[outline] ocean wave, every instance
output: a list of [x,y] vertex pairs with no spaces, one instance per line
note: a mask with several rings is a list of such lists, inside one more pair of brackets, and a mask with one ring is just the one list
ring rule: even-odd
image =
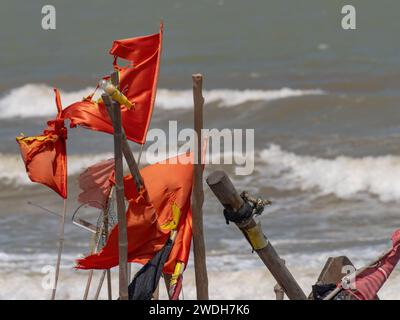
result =
[[[11,185],[18,186],[32,184],[26,172],[22,158],[19,154],[14,154],[0,153],[0,183],[4,185]],[[73,176],[80,173],[89,166],[106,159],[112,158],[114,153],[101,153],[97,154],[68,155],[67,162],[67,166],[68,176]],[[169,153],[160,151],[155,157],[153,153],[147,153],[145,149],[141,157],[141,165],[150,165],[168,158],[177,156],[177,151]],[[213,162],[218,160],[223,161],[223,156],[228,156],[228,158],[232,158],[234,154],[238,159],[241,154],[231,153],[222,154],[218,153],[213,153],[208,156]],[[139,152],[132,153],[137,160],[139,157]]]
[[[20,155],[14,154],[4,154],[0,153],[0,180],[2,184],[11,185],[26,185],[31,183],[31,182],[25,170],[24,164],[22,159]],[[98,162],[102,160],[107,159],[113,157],[113,153],[106,153],[102,154],[88,154],[80,156],[76,155],[68,155],[68,175],[74,175],[79,173],[89,166]]]
[[[7,118],[19,117],[24,118],[50,116],[56,116],[57,110],[55,103],[55,95],[52,87],[42,84],[26,84],[26,85],[13,89],[4,96],[0,98],[0,118],[6,119]],[[61,97],[63,106],[65,107],[72,103],[80,100],[84,97],[93,92],[94,88],[86,88],[86,89],[70,92],[61,91]]]
[[[256,255],[252,255],[253,264],[248,264],[248,258],[243,256],[227,256],[209,255],[207,260],[209,265],[218,261],[222,268],[208,268],[210,299],[275,299],[273,288],[276,281],[263,265]],[[41,269],[45,266],[54,266],[56,254],[40,253],[36,255],[16,254],[9,255],[0,252],[0,266],[2,266],[0,276],[0,299],[48,299],[51,291],[42,286],[48,276],[49,269]],[[72,266],[76,255],[63,253],[62,264],[57,294],[58,299],[82,299],[84,288],[88,274],[88,270],[74,270]],[[320,259],[318,264],[308,265],[316,256],[303,255],[302,259],[303,265],[293,264],[291,256],[283,256],[289,268],[303,290],[308,293],[315,282],[329,254]],[[196,299],[195,280],[195,271],[193,265],[193,257],[191,257],[183,278],[184,299]],[[380,299],[399,299],[399,286],[400,272],[395,270],[379,293]],[[118,292],[118,269],[114,267],[111,271],[112,283],[112,292]],[[102,270],[95,270],[93,277],[93,284],[99,283]],[[160,299],[167,299],[166,292],[161,282]],[[95,294],[97,285],[92,285],[89,296],[91,299]],[[107,290],[102,290],[99,299],[107,299]],[[136,273],[141,266],[133,263],[132,273]],[[236,284],[246,278],[246,286],[240,286]],[[18,263],[9,265],[13,260]],[[363,265],[356,263],[357,267]],[[241,268],[236,267],[239,263]]]
[[[208,271],[210,299],[217,299],[222,300],[226,299],[275,300],[274,286],[277,282],[261,263],[257,269],[234,271]],[[49,299],[51,291],[43,288],[42,283],[46,279],[42,273],[28,274],[17,270],[13,272],[0,272],[0,299],[30,299],[34,300]],[[60,275],[57,292],[57,299],[68,299],[81,300],[84,292],[84,288],[89,272],[81,270],[75,271],[62,269]],[[307,295],[311,291],[311,287],[316,281],[321,269],[312,269],[308,268],[298,269],[289,266],[291,272]],[[384,286],[379,292],[380,299],[400,299],[400,272],[394,271]],[[181,299],[196,300],[195,272],[193,268],[187,268],[184,274],[183,281],[183,293]],[[93,299],[102,273],[101,270],[95,270],[89,294],[89,299]],[[111,270],[113,299],[118,291],[118,275],[117,270]],[[168,299],[164,284],[160,280],[160,300]],[[105,283],[100,293],[99,300],[107,300],[107,292],[104,288]],[[237,285],[244,282],[246,285]]]
[[344,199],[348,199],[356,196],[362,193],[366,193],[374,195],[384,202],[400,200],[400,157],[391,155],[373,157],[369,156],[361,158],[353,158],[344,156],[340,156],[332,159],[320,158],[312,156],[304,156],[283,150],[280,146],[272,144],[260,153],[260,158],[268,167],[268,171],[277,183],[274,187],[287,190],[294,189],[300,189],[306,191],[318,190],[321,195],[333,194],[338,197]]
[[[0,98],[0,119],[5,119],[17,117],[26,118],[33,117],[56,116],[56,107],[54,101],[54,93],[52,87],[42,84],[27,84],[13,89]],[[221,107],[230,107],[242,104],[251,101],[269,101],[306,95],[317,95],[325,93],[321,90],[301,90],[286,88],[275,90],[239,90],[225,89],[205,90],[203,93],[206,103],[216,103]],[[185,109],[192,108],[193,98],[191,90],[179,90],[159,89],[157,92],[156,105],[163,109]],[[68,92],[61,91],[61,97],[63,106],[65,107],[72,103],[80,100],[94,91],[94,88],[89,87],[81,90]]]
[[[321,90],[317,89],[311,90],[304,90],[285,88],[274,90],[249,90],[251,89],[241,90],[223,89],[205,90],[203,94],[206,103],[217,103],[219,107],[230,107],[253,101],[269,101],[293,97],[297,97],[307,95],[320,95],[325,93]],[[156,104],[162,108],[167,109],[188,108],[192,108],[192,104],[193,94],[191,90],[176,90],[158,89]]]
[[[24,270],[28,272],[39,272],[43,266],[55,264],[57,255],[54,252],[53,254],[49,253],[12,253],[0,252],[0,266],[1,270],[5,271],[9,271],[13,270],[18,269]],[[77,254],[68,254],[64,253],[62,257],[62,264],[64,268],[73,268],[76,259],[81,256]]]

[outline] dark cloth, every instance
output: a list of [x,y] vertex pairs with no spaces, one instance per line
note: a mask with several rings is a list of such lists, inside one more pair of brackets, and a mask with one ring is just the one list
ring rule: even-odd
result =
[[161,250],[156,253],[154,257],[139,270],[132,281],[128,287],[129,300],[151,300],[152,296],[158,285],[162,273],[163,267],[169,256],[173,243],[171,239],[168,239],[165,245]]
[[330,292],[336,288],[336,285],[334,284],[317,284],[312,286],[312,292],[314,300],[323,300]]

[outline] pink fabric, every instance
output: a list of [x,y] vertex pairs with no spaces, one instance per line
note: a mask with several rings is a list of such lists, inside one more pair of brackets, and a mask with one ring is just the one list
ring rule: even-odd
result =
[[393,233],[392,238],[393,247],[391,251],[387,254],[377,263],[375,265],[368,268],[356,277],[356,291],[352,293],[354,293],[358,299],[363,300],[373,300],[396,266],[400,259],[400,229]]
[[103,209],[106,207],[107,200],[109,196],[111,189],[112,185],[112,181],[114,174],[114,159],[108,159],[100,162],[88,168],[80,175],[79,180],[79,186],[83,192],[79,194],[78,199],[79,203],[84,203],[96,208]]

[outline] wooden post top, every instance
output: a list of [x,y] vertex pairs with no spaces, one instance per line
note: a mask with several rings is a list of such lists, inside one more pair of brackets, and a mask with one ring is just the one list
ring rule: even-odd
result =
[[227,174],[223,170],[218,170],[213,172],[207,177],[206,181],[210,188],[221,203],[225,208],[230,209],[234,211],[237,211],[243,206],[244,202],[235,188]]
[[192,74],[192,79],[195,81],[202,81],[203,77],[204,76],[200,73],[194,73],[196,74]]

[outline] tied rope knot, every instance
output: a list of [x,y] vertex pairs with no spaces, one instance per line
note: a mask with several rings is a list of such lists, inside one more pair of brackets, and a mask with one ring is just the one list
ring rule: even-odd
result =
[[140,200],[145,200],[144,194],[146,191],[145,187],[141,186],[140,189],[139,193],[136,199],[135,200],[136,203],[139,203]]
[[227,224],[229,224],[229,222],[240,223],[249,219],[255,215],[259,215],[264,211],[265,206],[273,204],[270,200],[265,200],[259,197],[255,198],[249,195],[248,191],[243,191],[240,195],[244,202],[244,205],[237,211],[232,210],[231,208],[225,208],[223,213]]

